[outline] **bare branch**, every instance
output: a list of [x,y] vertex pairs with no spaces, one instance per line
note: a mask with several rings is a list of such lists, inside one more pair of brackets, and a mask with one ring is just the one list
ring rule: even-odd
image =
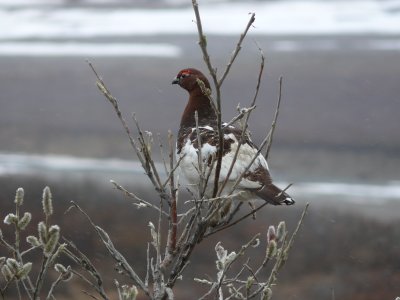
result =
[[282,88],[283,80],[282,75],[279,79],[279,92],[277,104],[273,121],[271,127],[271,128],[267,136],[268,136],[267,149],[265,155],[266,160],[268,160],[270,151],[272,145],[274,132],[275,132],[276,125],[279,113],[282,95]]
[[[127,196],[136,200],[139,202],[138,206],[142,205],[148,207],[150,207],[158,211],[159,213],[160,209],[160,208],[145,200],[139,197],[135,194],[129,191],[122,186],[120,185],[116,182],[112,180],[110,180],[110,183],[114,185],[115,188],[121,191]],[[164,211],[161,212],[166,216],[169,216],[167,215],[169,214]]]
[[199,45],[203,54],[203,58],[208,68],[213,81],[215,87],[216,97],[216,109],[217,121],[218,139],[217,162],[215,172],[213,193],[213,197],[217,196],[221,164],[222,166],[223,146],[222,117],[221,114],[221,95],[220,86],[217,78],[216,69],[212,66],[208,52],[207,47],[207,43],[206,38],[203,32],[201,20],[197,0],[192,0],[192,5],[195,13],[198,32],[199,38]]
[[52,296],[52,295],[54,292],[54,290],[58,284],[62,281],[62,275],[60,274],[57,279],[53,282],[49,290],[48,294],[46,298],[46,300],[50,300]]
[[80,251],[78,247],[71,241],[63,237],[64,241],[68,244],[69,247],[74,250],[77,254],[74,253],[68,249],[63,250],[64,254],[66,255],[76,263],[93,277],[95,281],[95,284],[89,280],[81,274],[71,269],[71,272],[75,274],[89,284],[93,288],[97,291],[102,298],[106,300],[109,299],[104,289],[102,277],[88,257]]
[[71,201],[72,205],[76,207],[86,218],[89,222],[92,227],[93,227],[110,254],[117,262],[126,272],[129,277],[144,291],[146,295],[150,296],[148,289],[140,278],[128,263],[124,257],[114,246],[110,238],[106,232],[101,228],[93,223],[93,222],[87,213],[75,202]]
[[218,82],[216,74],[216,70],[217,69],[213,68],[207,48],[207,42],[206,37],[203,32],[202,24],[199,10],[197,1],[196,0],[192,0],[192,4],[194,11],[196,19],[197,31],[198,29],[199,42],[198,42],[202,52],[204,61],[205,62],[212,77],[215,87],[218,87]]
[[[249,120],[250,114],[252,110],[249,110],[244,116],[245,119],[244,122],[240,139],[238,142],[238,146],[235,152],[234,157],[230,166],[229,170],[223,183],[220,187],[219,191],[217,195],[220,195],[229,180],[231,174],[233,170],[233,168],[235,164],[242,144],[247,133],[248,122]],[[261,60],[259,73],[257,81],[257,84],[254,97],[253,98],[251,105],[251,107],[254,107],[258,96],[259,90],[261,84],[261,80],[264,68],[265,62],[265,58],[260,48],[261,56]],[[244,171],[242,175],[246,174],[245,173]]]
[[250,216],[268,204],[268,202],[264,202],[264,203],[260,205],[260,206],[246,214],[242,217],[237,220],[222,227],[216,229],[206,234],[205,237],[207,237],[221,231],[233,226]]
[[[158,132],[157,134],[157,138],[159,146],[161,158],[163,163],[165,174],[169,174],[167,164],[165,156],[163,143],[162,143],[160,134]],[[166,183],[165,184],[164,182],[163,187],[165,187]],[[169,180],[168,178],[167,183]],[[169,133],[170,135],[170,130]]]
[[155,180],[154,175],[148,165],[145,159],[141,153],[141,150],[136,141],[133,137],[127,124],[125,120],[122,115],[122,113],[119,107],[117,99],[113,96],[95,69],[92,63],[88,61],[90,67],[94,73],[97,79],[96,85],[102,93],[106,98],[112,105],[118,117],[122,124],[129,139],[130,143],[138,158],[141,163],[144,170],[152,183],[156,188],[159,187],[158,182]]
[[249,242],[243,245],[242,245],[240,249],[236,255],[225,267],[220,277],[218,284],[216,288],[217,292],[221,287],[222,283],[226,273],[230,268],[235,261],[242,255],[243,255],[246,250],[250,247],[250,245],[254,244],[254,241],[260,236],[259,232],[258,234],[254,235]]
[[241,112],[231,120],[228,122],[223,124],[223,128],[225,128],[230,126],[240,120],[251,111],[255,109],[257,107],[254,105],[252,106],[247,108],[243,108],[239,111]]
[[139,134],[139,141],[141,145],[141,149],[145,159],[145,160],[149,170],[150,169],[154,175],[157,183],[158,184],[154,186],[157,188],[161,191],[162,190],[162,186],[160,176],[159,176],[157,168],[155,166],[154,159],[153,161],[152,156],[150,148],[151,147],[150,142],[148,143],[147,144],[145,138],[135,114],[133,112],[132,116],[138,132]]
[[177,228],[178,224],[177,213],[177,189],[175,185],[175,181],[174,172],[183,157],[180,158],[175,167],[174,166],[174,151],[173,136],[170,130],[168,137],[169,143],[169,149],[170,169],[170,173],[169,177],[171,198],[170,212],[169,219],[169,227],[167,239],[166,254],[161,266],[164,270],[168,265],[172,263],[173,258],[175,254],[176,245],[177,241]]
[[250,18],[243,33],[241,34],[238,42],[234,50],[230,59],[222,76],[218,82],[218,87],[221,87],[229,72],[231,67],[235,60],[238,54],[241,49],[241,46],[245,37],[247,34],[249,29],[254,22],[255,20],[255,13],[252,13]]

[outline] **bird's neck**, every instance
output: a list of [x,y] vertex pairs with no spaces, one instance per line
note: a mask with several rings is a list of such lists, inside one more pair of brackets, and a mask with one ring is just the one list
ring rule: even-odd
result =
[[199,126],[207,125],[212,126],[216,123],[217,117],[216,119],[216,114],[212,106],[211,107],[210,99],[201,92],[195,91],[190,92],[189,100],[182,115],[181,124],[181,129],[186,128],[191,128],[196,127],[195,111],[199,112],[198,113],[198,120]]

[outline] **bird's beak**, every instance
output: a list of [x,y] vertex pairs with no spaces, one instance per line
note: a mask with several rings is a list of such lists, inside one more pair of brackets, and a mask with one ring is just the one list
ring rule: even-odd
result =
[[177,77],[175,77],[172,82],[172,84],[179,84],[180,79]]

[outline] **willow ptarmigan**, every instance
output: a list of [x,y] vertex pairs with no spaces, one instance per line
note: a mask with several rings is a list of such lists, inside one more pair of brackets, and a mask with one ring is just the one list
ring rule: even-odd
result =
[[[198,184],[200,180],[199,161],[199,139],[201,147],[200,151],[204,166],[213,169],[203,174],[209,174],[206,193],[209,197],[213,189],[218,140],[217,119],[215,111],[211,104],[209,99],[204,93],[198,83],[198,78],[202,81],[206,88],[210,89],[210,85],[206,77],[199,70],[192,68],[188,68],[180,71],[177,76],[173,79],[172,84],[177,84],[189,92],[189,99],[182,116],[177,141],[177,152],[178,158],[182,157],[180,164],[181,172],[190,184]],[[243,172],[246,172],[235,190],[238,200],[250,200],[258,197],[274,205],[291,205],[295,203],[289,195],[273,184],[266,161],[262,154],[258,154],[256,158],[248,170],[246,170],[258,151],[257,147],[252,143],[249,136],[245,135],[229,178],[223,192],[229,192]],[[242,130],[225,124],[223,128],[224,141],[222,162],[220,171],[219,182],[223,183],[229,171],[242,134]],[[195,110],[198,115],[198,132],[196,126]],[[199,131],[200,138],[196,137]]]

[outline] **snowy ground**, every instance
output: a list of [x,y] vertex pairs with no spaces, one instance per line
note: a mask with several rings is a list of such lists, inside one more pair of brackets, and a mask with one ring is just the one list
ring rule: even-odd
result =
[[[149,184],[141,167],[139,162],[135,162],[117,159],[104,159],[80,158],[69,156],[14,154],[0,152],[0,176],[19,175],[25,175],[53,179],[57,178],[61,179],[78,180],[84,179],[98,181],[103,184],[108,182],[107,178],[115,180],[122,184],[128,184],[134,182],[139,186]],[[297,182],[291,189],[292,193],[300,199],[316,200],[321,199],[325,201],[330,198],[335,199],[341,199],[356,204],[382,204],[389,200],[395,200],[400,201],[400,183],[395,181],[377,184],[326,182],[317,181],[315,182]],[[162,165],[158,165],[161,176],[165,176]],[[286,186],[288,183],[276,183],[281,186]]]
[[[163,1],[165,5],[151,8],[121,5],[125,2],[120,0],[119,5],[97,5],[113,1],[86,1],[84,6],[80,1],[55,1],[46,0],[28,1],[0,0],[0,25],[4,30],[0,30],[0,55],[75,55],[80,54],[105,55],[109,54],[126,56],[155,55],[164,56],[179,55],[180,49],[173,45],[141,45],[127,40],[133,36],[176,35],[196,34],[193,10],[186,1],[177,0]],[[400,33],[400,1],[316,1],[296,0],[286,1],[254,2],[199,1],[205,34],[214,35],[237,35],[242,31],[249,18],[249,13],[256,13],[256,21],[251,29],[251,34],[262,35],[349,35],[360,34],[394,36],[384,42],[372,40],[369,46],[375,49],[400,50],[400,42],[397,37]],[[117,38],[119,43],[107,45],[110,38]],[[297,48],[292,45],[284,45],[282,50]]]

